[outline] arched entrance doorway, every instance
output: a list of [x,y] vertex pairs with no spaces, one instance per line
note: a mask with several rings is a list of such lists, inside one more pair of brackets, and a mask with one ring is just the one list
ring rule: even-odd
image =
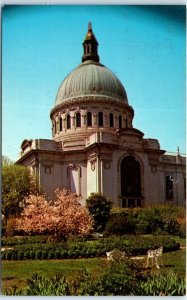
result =
[[122,207],[132,207],[141,206],[141,173],[140,164],[138,160],[135,157],[131,156],[127,156],[122,160],[121,165],[121,191],[122,203]]

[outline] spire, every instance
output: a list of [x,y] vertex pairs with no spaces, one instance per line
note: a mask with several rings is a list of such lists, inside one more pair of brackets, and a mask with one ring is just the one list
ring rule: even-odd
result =
[[88,31],[92,30],[92,25],[90,21],[88,24]]
[[92,25],[90,21],[88,24],[88,31],[84,40],[83,45],[84,51],[84,55],[82,57],[82,62],[86,61],[87,60],[93,60],[97,62],[99,62],[99,57],[97,52],[98,44],[97,40],[96,39],[92,30]]
[[176,161],[177,164],[181,164],[182,160],[181,162],[181,158],[179,146],[177,146],[177,150]]
[[175,156],[180,157],[181,157],[180,152],[179,146],[177,146],[177,155]]
[[177,156],[181,155],[180,154],[179,150],[179,146],[177,146]]

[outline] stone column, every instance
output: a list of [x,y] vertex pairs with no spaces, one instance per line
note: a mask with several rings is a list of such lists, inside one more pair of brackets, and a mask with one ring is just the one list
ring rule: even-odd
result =
[[93,114],[92,117],[92,122],[93,126],[96,126],[97,124],[97,114]]
[[96,161],[96,183],[97,193],[101,193],[101,175],[100,170],[101,172],[100,160],[99,156],[97,156]]
[[64,117],[62,120],[62,131],[65,131],[66,129],[66,119]]
[[75,128],[75,116],[71,117],[71,116],[70,114],[70,118],[71,122],[70,120],[71,124],[71,129],[74,128]]

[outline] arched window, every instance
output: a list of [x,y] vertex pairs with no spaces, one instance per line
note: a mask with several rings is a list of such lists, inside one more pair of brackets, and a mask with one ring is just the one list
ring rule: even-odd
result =
[[98,124],[101,128],[103,125],[103,112],[99,112],[98,117]]
[[70,129],[71,127],[71,119],[69,113],[67,116],[67,129]]
[[135,206],[141,206],[141,179],[140,164],[138,160],[135,157],[131,156],[127,156],[122,160],[121,167],[121,187],[122,205],[123,207],[128,206],[128,207]]
[[62,117],[60,117],[60,131],[62,131]]
[[92,126],[92,114],[93,113],[89,112],[87,114],[87,126]]
[[122,117],[123,116],[119,115],[119,129],[123,128],[122,127]]
[[109,116],[109,121],[110,127],[114,127],[114,122],[113,113],[110,113]]
[[81,127],[81,114],[78,112],[76,115],[76,127]]

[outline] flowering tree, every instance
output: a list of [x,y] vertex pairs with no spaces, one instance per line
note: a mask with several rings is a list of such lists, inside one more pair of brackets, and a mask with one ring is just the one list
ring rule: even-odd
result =
[[36,195],[32,195],[28,196],[25,200],[25,205],[21,217],[17,221],[17,229],[28,233],[35,234],[41,234],[45,233],[52,234],[60,236],[65,236],[67,237],[73,235],[86,236],[92,229],[92,217],[90,216],[88,211],[85,207],[81,206],[77,198],[76,194],[71,194],[68,190],[65,189],[61,190],[56,190],[56,199],[50,202],[46,200],[44,196]]

